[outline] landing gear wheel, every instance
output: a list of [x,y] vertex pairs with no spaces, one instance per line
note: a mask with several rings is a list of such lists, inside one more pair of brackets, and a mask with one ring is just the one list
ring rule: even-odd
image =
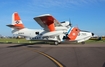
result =
[[54,45],[58,45],[58,42],[56,41],[55,40]]
[[85,42],[80,42],[83,44],[85,44]]

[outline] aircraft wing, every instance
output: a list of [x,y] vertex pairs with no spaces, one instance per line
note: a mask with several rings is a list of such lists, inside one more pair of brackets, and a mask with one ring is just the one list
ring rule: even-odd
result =
[[55,27],[59,26],[63,26],[60,24],[61,23],[57,21],[52,15],[48,14],[43,14],[45,15],[41,15],[39,16],[34,18],[35,21],[43,28],[44,28],[44,30],[52,32],[53,31],[55,31]]

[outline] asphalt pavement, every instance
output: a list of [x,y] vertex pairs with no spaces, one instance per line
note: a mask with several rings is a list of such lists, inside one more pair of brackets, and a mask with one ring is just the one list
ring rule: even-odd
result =
[[0,44],[0,67],[105,67],[105,44],[103,43],[100,43],[96,44],[84,44],[86,45],[78,44],[64,44],[56,45],[40,44],[31,45],[29,44]]

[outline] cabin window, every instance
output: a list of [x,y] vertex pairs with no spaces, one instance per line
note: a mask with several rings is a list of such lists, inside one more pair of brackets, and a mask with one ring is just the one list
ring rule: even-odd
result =
[[36,35],[39,35],[39,32],[35,32]]

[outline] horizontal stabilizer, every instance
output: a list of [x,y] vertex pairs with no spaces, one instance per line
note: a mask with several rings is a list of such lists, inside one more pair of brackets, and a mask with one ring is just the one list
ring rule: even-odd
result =
[[19,29],[23,29],[25,27],[20,24],[16,25],[10,25],[12,24],[8,25],[5,25],[11,28]]
[[12,15],[12,24],[6,25],[7,26],[11,28],[12,28],[12,30],[18,29],[19,30],[25,28],[22,22],[20,17],[17,12],[14,12]]

